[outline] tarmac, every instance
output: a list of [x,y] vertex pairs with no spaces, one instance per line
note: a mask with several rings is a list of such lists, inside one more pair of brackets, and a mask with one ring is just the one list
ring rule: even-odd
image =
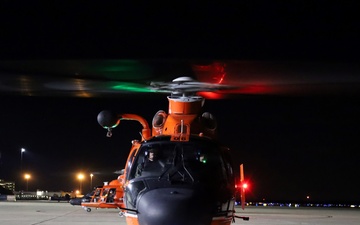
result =
[[[0,201],[0,225],[79,225],[92,224],[111,225],[115,224],[120,225],[126,225],[125,218],[118,215],[119,210],[115,209],[94,209],[90,212],[86,212],[81,206],[73,206],[66,202],[34,201],[18,201],[14,202],[4,201]],[[236,208],[237,216],[249,216],[249,222],[238,218],[235,219],[234,225],[240,224],[253,225],[290,225],[294,224],[313,225],[338,225],[342,224],[351,225],[360,225],[360,208],[331,208],[309,207],[262,207],[249,206],[244,209]]]

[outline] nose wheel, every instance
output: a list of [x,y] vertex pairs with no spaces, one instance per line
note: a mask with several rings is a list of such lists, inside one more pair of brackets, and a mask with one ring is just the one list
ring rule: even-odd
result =
[[83,207],[85,211],[90,212],[91,212],[91,208],[87,207]]

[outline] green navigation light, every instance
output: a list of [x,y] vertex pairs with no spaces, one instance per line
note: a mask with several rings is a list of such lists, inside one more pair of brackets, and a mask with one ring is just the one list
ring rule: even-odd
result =
[[125,82],[120,82],[122,83],[117,83],[112,86],[112,89],[120,91],[120,90],[124,91],[137,92],[154,92],[154,91],[150,89],[146,86],[138,84]]

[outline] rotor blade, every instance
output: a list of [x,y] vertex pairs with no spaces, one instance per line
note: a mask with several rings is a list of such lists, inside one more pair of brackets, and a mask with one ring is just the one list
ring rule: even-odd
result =
[[[92,97],[103,96],[111,96],[121,94],[150,92],[185,93],[197,93],[206,98],[218,98],[232,97],[240,95],[356,95],[360,95],[360,64],[353,62],[310,62],[276,61],[218,60],[212,61],[184,60],[120,60],[40,60],[0,61],[0,92],[8,94],[29,95]],[[194,79],[179,80],[171,82],[173,77],[189,76]]]
[[60,95],[80,97],[92,97],[112,95],[135,92],[152,92],[148,85],[149,81],[161,79],[168,80],[168,73],[171,69],[180,67],[186,68],[182,62],[143,61],[137,60],[21,60],[19,61],[0,61],[0,92],[15,94],[34,96],[42,95],[49,96],[55,96]]
[[180,77],[175,79],[171,82],[151,82],[150,85],[152,90],[159,92],[163,92],[176,94],[180,93],[181,94],[187,93],[206,92],[216,92],[220,90],[225,90],[234,89],[238,87],[227,85],[214,83],[202,82],[195,81],[193,78],[189,77]]
[[223,94],[251,94],[264,95],[268,94],[277,95],[320,95],[324,94],[328,95],[351,94],[360,94],[360,67],[358,63],[354,62],[325,62],[281,61],[256,61],[234,60],[227,60],[225,61],[216,61],[207,64],[193,65],[194,74],[197,80],[204,82],[212,82],[230,84],[238,87],[238,89],[223,91]]

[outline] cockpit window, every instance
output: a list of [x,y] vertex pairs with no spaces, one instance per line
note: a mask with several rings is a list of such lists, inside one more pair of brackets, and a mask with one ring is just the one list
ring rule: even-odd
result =
[[139,153],[137,156],[131,169],[130,179],[137,177],[147,178],[148,177],[155,177],[158,179],[166,179],[171,181],[192,182],[204,181],[209,180],[226,179],[226,173],[219,147],[211,143],[205,142],[162,142],[160,143],[149,143],[145,144],[139,149]]

